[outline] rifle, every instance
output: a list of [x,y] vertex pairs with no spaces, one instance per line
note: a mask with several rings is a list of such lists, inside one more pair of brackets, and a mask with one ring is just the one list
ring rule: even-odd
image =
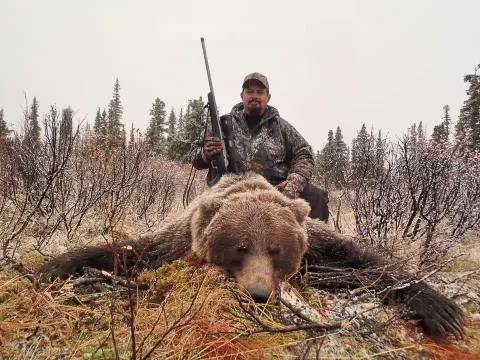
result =
[[202,36],[201,41],[202,45],[210,91],[208,94],[208,107],[210,115],[212,131],[212,136],[220,139],[222,143],[222,148],[221,152],[214,156],[211,162],[211,170],[213,174],[213,179],[209,181],[211,184],[215,184],[219,180],[221,176],[227,172],[227,168],[229,164],[226,148],[225,138],[221,126],[215,99],[211,76],[207,57],[204,39]]

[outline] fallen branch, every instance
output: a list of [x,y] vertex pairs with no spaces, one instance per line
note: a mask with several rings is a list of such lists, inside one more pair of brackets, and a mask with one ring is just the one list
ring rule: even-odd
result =
[[89,267],[83,267],[86,274],[92,275],[98,278],[101,278],[124,287],[127,288],[143,290],[148,290],[150,285],[146,284],[141,284],[131,281],[129,281],[123,277],[113,275],[105,271]]
[[267,325],[259,319],[257,315],[252,311],[245,306],[241,296],[235,291],[232,291],[233,296],[237,301],[243,312],[248,315],[250,321],[251,321],[260,327],[260,330],[247,330],[247,335],[251,335],[256,334],[267,332],[268,333],[285,333],[301,331],[309,330],[313,330],[325,332],[330,332],[344,328],[348,322],[342,321],[331,324],[324,324],[316,323],[304,324],[292,326],[287,326],[283,328],[273,328]]

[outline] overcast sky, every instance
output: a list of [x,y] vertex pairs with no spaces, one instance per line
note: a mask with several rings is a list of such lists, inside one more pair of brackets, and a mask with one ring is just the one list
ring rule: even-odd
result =
[[416,122],[423,121],[429,132],[441,121],[443,105],[450,104],[455,122],[465,97],[464,75],[472,72],[480,60],[478,15],[480,11],[480,0],[384,1],[318,1],[251,0],[229,1],[52,1],[0,0],[0,104],[10,125],[21,121],[24,90],[30,100],[36,95],[42,115],[53,103],[59,108],[70,106],[78,111],[77,118],[86,117],[92,125],[97,107],[107,108],[115,80],[119,77],[125,124],[145,130],[149,120],[149,109],[157,96],[167,104],[167,111],[173,106],[177,112],[191,99],[208,95],[208,86],[200,39],[205,37],[217,103],[223,114],[240,100],[241,81],[248,72],[258,71],[264,73],[270,81],[272,97],[270,104],[278,108],[281,115],[297,128],[317,151],[323,146],[329,129],[340,127],[349,145],[363,123],[394,138]]

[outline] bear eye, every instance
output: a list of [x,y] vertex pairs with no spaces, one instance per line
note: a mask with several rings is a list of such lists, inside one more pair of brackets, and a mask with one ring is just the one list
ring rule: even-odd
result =
[[243,245],[242,245],[238,247],[237,248],[237,252],[242,253],[247,253],[248,251],[248,250],[247,246]]
[[277,246],[269,248],[269,254],[272,255],[276,255],[280,254],[281,250],[279,246]]

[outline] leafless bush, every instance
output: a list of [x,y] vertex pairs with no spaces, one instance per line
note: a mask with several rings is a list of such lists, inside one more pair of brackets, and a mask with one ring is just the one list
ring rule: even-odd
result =
[[139,219],[142,219],[149,230],[160,222],[163,221],[172,209],[177,192],[178,170],[174,164],[163,158],[159,157],[150,158],[147,172],[136,188],[135,195],[136,213]]
[[105,165],[102,151],[95,146],[95,137],[84,131],[75,146],[75,150],[72,155],[71,163],[68,172],[64,172],[64,177],[55,189],[57,198],[55,210],[58,215],[66,235],[67,240],[71,240],[90,212],[106,195],[110,188],[105,185],[108,174],[105,170]]
[[[367,161],[362,165],[363,173],[359,178],[349,174],[346,191],[348,201],[354,213],[357,233],[362,237],[370,239],[372,245],[378,245],[391,252],[395,251],[395,241],[400,238],[410,243],[422,239],[422,252],[420,256],[420,266],[427,261],[433,261],[457,243],[457,239],[468,230],[476,227],[480,220],[479,208],[480,204],[480,173],[478,161],[458,157],[453,147],[448,143],[439,143],[423,141],[414,141],[410,135],[406,135],[396,143],[389,142],[384,144],[384,158],[380,167],[375,163],[375,159],[366,157]],[[440,236],[439,227],[442,223],[448,230]],[[372,149],[367,149],[366,154],[372,154]]]
[[[385,144],[384,154],[384,161],[381,165],[383,170],[378,172],[378,167],[371,165],[375,163],[373,158],[367,158],[362,169],[362,176],[358,179],[353,176],[353,174],[349,174],[349,180],[346,193],[348,201],[354,212],[357,233],[361,235],[363,238],[370,239],[372,245],[378,242],[385,248],[389,247],[388,240],[392,233],[396,233],[400,228],[406,214],[406,209],[407,203],[405,195],[406,187],[398,168],[399,164],[398,156],[392,144]],[[370,154],[372,149],[367,149],[366,154]],[[375,172],[373,175],[367,173],[370,171]]]
[[145,175],[147,162],[148,152],[147,144],[143,139],[139,139],[129,147],[123,146],[105,150],[100,152],[98,160],[101,164],[101,169],[106,175],[103,181],[102,187],[105,191],[105,196],[100,200],[99,209],[102,213],[103,225],[102,232],[106,233],[116,228],[117,224],[122,220],[132,201],[135,188]]
[[10,232],[14,227],[18,214],[18,210],[16,206],[19,190],[19,180],[20,174],[17,173],[17,168],[15,164],[14,147],[14,139],[0,138],[0,156],[2,160],[0,163],[0,238],[3,251],[3,255],[5,255],[7,244],[5,243],[5,239],[10,236]]
[[[113,134],[96,133],[73,123],[74,112],[70,107],[59,112],[53,105],[43,119],[43,135],[34,147],[28,135],[28,111],[25,111],[25,129],[7,138],[0,138],[0,243],[3,256],[11,257],[15,255],[20,244],[26,245],[43,254],[46,246],[62,239],[61,246],[86,236],[112,234],[124,221],[141,218],[149,229],[157,225],[166,218],[178,198],[179,188],[186,184],[187,169],[182,165],[149,154],[147,143],[139,134],[128,142],[121,133]],[[135,224],[124,223],[129,227]]]
[[79,132],[79,128],[74,132],[60,139],[60,122],[56,108],[52,106],[49,113],[44,117],[45,140],[42,147],[33,147],[24,133],[7,144],[5,153],[6,163],[10,164],[4,169],[1,185],[3,198],[8,200],[9,207],[2,209],[0,216],[4,231],[0,240],[2,245],[3,256],[12,256],[15,252],[18,245],[15,241],[25,229],[40,218],[43,218],[42,241],[57,228],[57,224],[52,225],[51,221],[55,206],[55,199],[51,194],[56,192],[53,190],[67,166],[73,149],[73,145]]
[[58,208],[68,195],[71,185],[67,172],[69,168],[72,155],[75,149],[75,144],[80,132],[80,123],[73,133],[71,125],[66,125],[64,119],[60,115],[56,108],[52,106],[49,113],[45,115],[43,123],[45,135],[44,136],[43,151],[37,160],[37,167],[39,170],[41,188],[45,188],[45,195],[39,203],[39,209],[40,213],[37,221],[41,226],[41,231],[37,231],[35,249],[40,250],[42,246],[48,243],[54,233],[61,224]]
[[480,162],[478,158],[465,158],[457,161],[458,173],[460,173],[461,180],[459,186],[459,195],[458,200],[454,205],[452,210],[447,216],[451,227],[450,236],[455,237],[459,237],[463,235],[468,231],[473,229],[477,229],[480,222]]

